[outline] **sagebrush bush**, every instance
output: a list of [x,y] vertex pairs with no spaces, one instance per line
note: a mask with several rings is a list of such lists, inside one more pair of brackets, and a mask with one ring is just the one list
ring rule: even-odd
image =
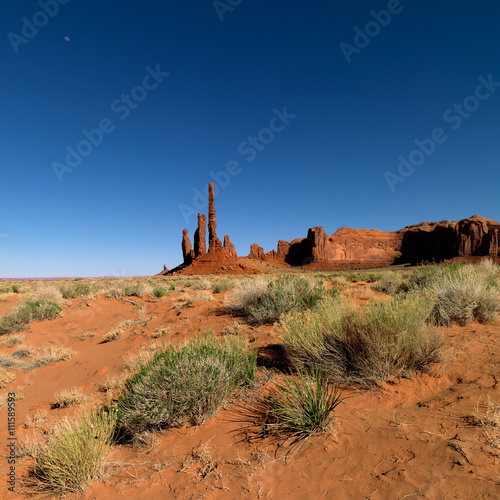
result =
[[9,333],[18,332],[26,329],[31,321],[41,321],[45,319],[54,319],[60,316],[62,309],[58,304],[48,301],[23,301],[13,310],[0,319],[0,333]]
[[283,317],[277,328],[283,339],[285,352],[290,361],[298,367],[310,369],[318,367],[338,382],[355,382],[366,385],[377,384],[394,375],[407,375],[416,370],[424,370],[429,364],[438,361],[442,342],[435,329],[426,323],[434,305],[435,297],[428,295],[411,294],[405,297],[398,296],[389,301],[369,304],[362,310],[351,305],[345,305],[340,300],[330,299],[323,299],[314,310],[299,314],[289,314]]
[[119,422],[122,429],[133,434],[149,429],[179,426],[188,421],[197,424],[214,414],[236,386],[251,383],[255,375],[257,353],[255,349],[249,351],[243,339],[235,338],[218,341],[208,334],[195,340],[178,350],[171,348],[157,354],[147,364],[140,367],[139,371],[128,379],[118,403],[119,411]]
[[278,320],[281,315],[293,311],[301,311],[313,307],[326,293],[325,288],[315,280],[311,278],[304,278],[284,275],[270,281],[260,280],[252,280],[242,284],[237,290],[233,298],[233,303],[230,307],[234,310],[239,310],[244,312],[250,322],[261,324]]
[[105,410],[101,409],[86,409],[77,421],[66,419],[52,431],[44,445],[36,447],[34,453],[35,465],[31,480],[32,486],[39,490],[54,491],[59,493],[76,492],[83,492],[94,480],[102,478],[103,467],[104,461],[113,444],[117,415],[116,409]]
[[437,299],[430,318],[433,323],[446,326],[455,323],[465,325],[474,320],[485,322],[491,321],[500,310],[499,266],[495,265],[491,260],[484,260],[478,264],[442,266],[428,266],[416,271],[410,280],[410,287],[433,290],[436,294]]

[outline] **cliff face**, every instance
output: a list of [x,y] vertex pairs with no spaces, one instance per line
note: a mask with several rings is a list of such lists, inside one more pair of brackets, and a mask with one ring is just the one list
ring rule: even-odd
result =
[[306,238],[294,240],[290,243],[282,241],[278,242],[278,250],[265,253],[259,245],[252,245],[249,257],[263,260],[272,259],[282,260],[294,266],[312,263],[340,263],[344,262],[369,263],[375,265],[389,265],[395,263],[418,263],[424,261],[440,261],[457,257],[487,256],[496,257],[500,256],[499,250],[500,226],[498,222],[478,216],[454,222],[446,221],[416,224],[395,232],[385,232],[374,230],[341,228],[331,236],[327,235],[322,227],[310,228]]

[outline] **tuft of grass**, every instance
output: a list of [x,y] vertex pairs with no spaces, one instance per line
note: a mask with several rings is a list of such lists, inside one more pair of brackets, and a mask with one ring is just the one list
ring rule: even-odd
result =
[[206,279],[203,279],[194,284],[191,288],[193,290],[208,290],[212,288],[212,285],[210,281]]
[[48,410],[38,410],[32,415],[26,414],[24,426],[27,428],[40,428],[45,421],[48,414]]
[[410,376],[415,370],[427,370],[429,365],[439,360],[442,342],[435,328],[426,323],[434,305],[435,299],[432,295],[421,295],[416,293],[406,296],[397,296],[391,300],[367,305],[362,310],[351,305],[345,305],[339,300],[326,298],[314,310],[299,314],[290,314],[283,317],[277,328],[283,339],[285,352],[291,362],[301,368],[310,369],[318,367],[338,382],[354,382],[366,385],[378,384],[392,376]]
[[75,387],[71,389],[66,389],[60,392],[55,395],[55,407],[61,408],[80,405],[87,401],[88,397],[83,394]]
[[288,377],[283,384],[278,384],[273,392],[269,395],[261,398],[257,405],[261,414],[265,420],[262,435],[271,434],[279,435],[298,441],[309,437],[314,434],[326,432],[330,430],[333,421],[335,409],[343,402],[337,385],[320,369],[314,369],[311,375],[299,370],[296,376]]
[[226,339],[219,341],[209,334],[190,342],[178,351],[170,348],[157,354],[126,381],[123,393],[118,402],[120,425],[122,429],[135,435],[145,431],[183,425],[186,421],[197,425],[214,414],[236,386],[253,383],[256,368],[257,350],[248,351],[245,340],[238,338]]
[[0,333],[8,333],[19,332],[25,330],[31,321],[41,321],[45,319],[54,319],[60,316],[62,309],[58,304],[48,301],[30,301],[22,301],[15,309],[0,319]]
[[488,395],[488,400],[486,406],[486,412],[482,414],[479,410],[479,402],[478,404],[476,413],[471,418],[472,423],[482,426],[488,440],[489,445],[496,448],[500,448],[500,403],[492,402]]
[[112,408],[108,411],[101,409],[86,409],[78,420],[66,419],[52,431],[45,444],[34,448],[35,465],[32,473],[31,484],[37,491],[64,493],[72,492],[76,493],[82,492],[95,480],[102,479],[104,461],[113,444],[117,415],[116,410]]
[[237,290],[233,298],[233,303],[230,308],[238,311],[243,311],[251,323],[261,324],[278,320],[281,315],[293,311],[301,311],[313,307],[326,293],[324,287],[311,278],[302,278],[284,275],[272,281],[258,280],[252,280],[242,284]]
[[379,282],[372,287],[373,290],[384,293],[388,295],[394,296],[400,293],[407,292],[409,289],[409,284],[401,279],[399,278],[394,278],[390,279],[387,279]]
[[116,340],[122,337],[123,332],[132,327],[137,325],[137,322],[131,320],[127,320],[122,322],[110,331],[106,333],[103,337],[103,342],[109,342],[113,340]]
[[68,282],[59,284],[58,288],[61,293],[63,298],[67,299],[79,297],[87,297],[92,295],[92,288],[89,284],[85,283],[75,282],[66,283]]
[[0,388],[4,388],[12,382],[14,381],[15,377],[15,375],[4,368],[0,366]]
[[62,307],[67,304],[60,290],[54,286],[50,285],[46,286],[38,286],[34,288],[32,292],[30,292],[28,296],[28,300],[32,302],[47,302],[54,303]]
[[32,368],[42,367],[61,361],[66,361],[72,358],[76,353],[73,349],[69,348],[62,347],[56,346],[46,345],[42,347],[39,353],[36,357],[34,362]]
[[167,292],[166,291],[164,288],[156,287],[153,290],[153,295],[157,298],[161,298],[166,295]]
[[228,291],[234,288],[235,285],[233,280],[226,278],[220,278],[222,279],[218,279],[212,286],[212,289],[213,293],[220,293]]

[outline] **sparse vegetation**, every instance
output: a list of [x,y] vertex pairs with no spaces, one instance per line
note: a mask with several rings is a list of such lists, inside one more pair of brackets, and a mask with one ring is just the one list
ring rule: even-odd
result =
[[257,352],[253,349],[249,352],[243,339],[234,338],[218,341],[209,334],[191,342],[181,349],[175,350],[171,348],[156,354],[150,362],[140,367],[139,372],[127,379],[123,394],[119,399],[119,423],[125,431],[135,434],[148,430],[181,425],[187,421],[197,424],[214,414],[236,386],[252,383],[255,373]]
[[52,431],[45,444],[33,448],[35,464],[30,483],[37,491],[52,491],[60,493],[75,492],[82,492],[95,480],[102,478],[104,461],[112,446],[117,416],[116,410],[86,409],[78,420],[66,419]]
[[429,295],[412,294],[405,297],[396,297],[389,301],[369,304],[363,310],[344,304],[339,300],[326,298],[314,310],[299,314],[289,314],[283,317],[277,329],[282,334],[285,351],[291,362],[300,367],[309,368],[319,367],[336,381],[355,382],[366,385],[377,384],[394,375],[409,375],[416,370],[423,370],[439,359],[442,342],[435,329],[426,322],[431,313],[435,300]]
[[60,284],[59,284],[58,288],[61,293],[63,298],[67,299],[79,297],[87,297],[92,295],[92,288],[89,284],[85,283],[77,282],[65,282]]
[[301,311],[312,307],[325,295],[326,291],[323,286],[313,279],[285,275],[271,281],[259,280],[252,280],[242,284],[236,291],[231,309],[244,312],[249,320],[254,323],[261,324],[278,320],[281,315],[293,311]]
[[19,332],[25,330],[31,321],[41,321],[45,319],[53,319],[59,316],[63,309],[56,303],[49,301],[30,301],[22,301],[15,309],[0,319],[0,333],[8,333]]

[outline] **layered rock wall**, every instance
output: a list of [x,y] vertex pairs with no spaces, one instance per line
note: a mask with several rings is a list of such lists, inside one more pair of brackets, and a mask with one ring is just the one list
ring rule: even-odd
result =
[[371,263],[375,266],[397,263],[419,263],[423,261],[441,261],[457,257],[468,257],[483,256],[500,257],[500,223],[476,215],[469,218],[454,222],[446,221],[416,224],[395,232],[385,232],[374,230],[341,228],[331,236],[327,235],[322,227],[314,227],[309,230],[306,238],[293,240],[289,243],[282,240],[278,243],[278,250],[265,253],[260,245],[252,245],[249,257],[262,260],[273,259],[281,260],[295,266],[305,265],[311,263]]

